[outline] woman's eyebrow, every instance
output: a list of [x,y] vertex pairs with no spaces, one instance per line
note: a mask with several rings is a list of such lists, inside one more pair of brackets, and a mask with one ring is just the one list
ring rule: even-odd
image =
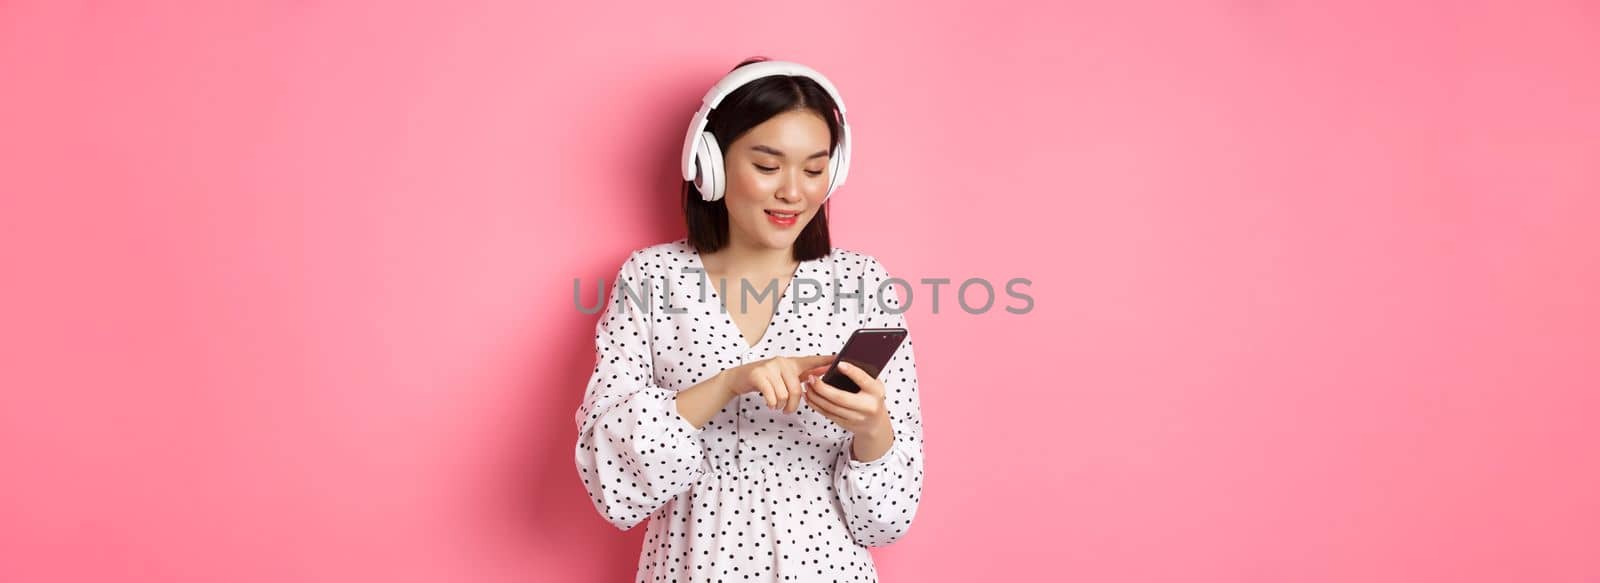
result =
[[[751,148],[752,150],[780,157],[785,156],[782,152],[774,148],[764,145],[756,145]],[[829,156],[829,150],[822,150],[812,154],[806,158],[807,160],[815,158]]]

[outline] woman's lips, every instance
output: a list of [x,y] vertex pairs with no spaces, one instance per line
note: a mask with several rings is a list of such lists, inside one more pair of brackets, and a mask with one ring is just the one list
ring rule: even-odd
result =
[[780,227],[788,227],[796,224],[800,213],[796,212],[785,213],[780,211],[768,210],[764,211],[767,215],[770,222]]

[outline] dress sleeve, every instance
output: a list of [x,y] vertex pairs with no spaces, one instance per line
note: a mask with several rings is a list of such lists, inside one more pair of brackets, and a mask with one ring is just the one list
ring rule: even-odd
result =
[[625,531],[637,525],[661,506],[690,487],[709,471],[702,447],[701,428],[697,428],[677,411],[674,392],[656,385],[652,371],[650,311],[659,308],[660,301],[636,251],[621,266],[610,292],[610,299],[595,328],[596,364],[587,384],[584,400],[574,416],[578,432],[574,458],[581,479],[596,509],[615,527]]
[[[920,502],[924,472],[923,451],[923,430],[912,336],[907,327],[907,336],[879,377],[884,384],[894,440],[889,450],[875,461],[854,460],[851,451],[855,435],[845,437],[834,465],[833,480],[850,534],[857,544],[868,547],[884,546],[899,540],[909,529]],[[879,285],[890,277],[874,257],[867,261],[861,292],[866,296],[863,327],[906,327],[904,314],[889,312],[902,309],[896,288],[903,284]]]

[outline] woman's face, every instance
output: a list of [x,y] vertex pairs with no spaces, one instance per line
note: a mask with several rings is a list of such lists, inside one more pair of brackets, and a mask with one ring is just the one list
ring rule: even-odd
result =
[[810,110],[800,109],[781,113],[749,130],[728,147],[724,157],[727,182],[724,198],[729,216],[730,236],[752,246],[779,249],[791,248],[801,231],[815,215],[827,194],[830,147],[828,127],[822,118]]

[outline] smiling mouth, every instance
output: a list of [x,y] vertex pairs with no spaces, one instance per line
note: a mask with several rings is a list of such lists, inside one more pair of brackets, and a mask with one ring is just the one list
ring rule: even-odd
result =
[[788,220],[796,218],[801,213],[797,212],[791,212],[787,213],[770,210],[765,210],[764,212],[769,215],[779,219]]

